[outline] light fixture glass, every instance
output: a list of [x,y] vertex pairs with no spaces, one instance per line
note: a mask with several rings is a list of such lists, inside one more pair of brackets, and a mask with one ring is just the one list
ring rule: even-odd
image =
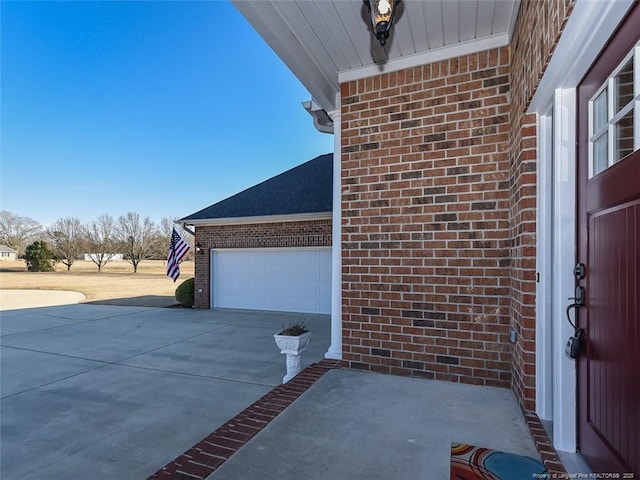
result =
[[385,45],[390,33],[391,28],[395,14],[396,6],[401,0],[363,0],[363,2],[369,10],[371,15],[371,23],[375,37],[379,41],[381,46]]

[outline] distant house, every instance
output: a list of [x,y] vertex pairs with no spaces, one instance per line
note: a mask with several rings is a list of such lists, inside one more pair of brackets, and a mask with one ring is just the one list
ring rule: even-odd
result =
[[15,261],[17,252],[16,250],[12,248],[5,245],[0,245],[0,261]]
[[[104,253],[103,258],[108,258],[110,262],[111,261],[122,261],[123,259],[123,254],[105,254]],[[84,254],[84,261],[97,261],[98,259],[98,254],[93,253],[91,254],[88,253]]]

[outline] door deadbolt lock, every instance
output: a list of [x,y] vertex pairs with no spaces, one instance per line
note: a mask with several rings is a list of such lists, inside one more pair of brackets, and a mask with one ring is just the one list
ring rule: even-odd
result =
[[584,279],[586,274],[586,265],[583,263],[577,263],[574,268],[573,273],[576,279],[581,280],[579,279]]

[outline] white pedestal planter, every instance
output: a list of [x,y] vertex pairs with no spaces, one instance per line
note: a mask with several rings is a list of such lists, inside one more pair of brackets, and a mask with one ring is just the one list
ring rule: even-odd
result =
[[292,336],[275,334],[274,336],[276,343],[282,354],[286,354],[286,361],[287,373],[283,378],[283,383],[286,383],[301,371],[301,366],[300,355],[307,347],[310,341],[311,331],[298,336]]

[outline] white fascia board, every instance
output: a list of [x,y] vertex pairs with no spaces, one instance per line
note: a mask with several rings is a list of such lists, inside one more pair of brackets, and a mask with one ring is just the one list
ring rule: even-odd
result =
[[634,0],[599,1],[587,0],[577,0],[550,61],[532,99],[527,113],[547,111],[552,106],[556,88],[574,88],[582,79],[619,24],[633,4]]
[[503,34],[461,43],[431,51],[406,56],[383,63],[361,67],[344,71],[338,73],[338,79],[339,83],[351,81],[391,72],[399,71],[405,69],[429,64],[440,61],[502,47],[509,45],[509,34]]
[[285,215],[260,216],[250,217],[222,218],[189,220],[183,223],[197,227],[200,226],[238,225],[250,224],[273,223],[280,223],[306,221],[317,220],[324,220],[332,218],[332,212],[320,212],[316,213],[293,214]]

